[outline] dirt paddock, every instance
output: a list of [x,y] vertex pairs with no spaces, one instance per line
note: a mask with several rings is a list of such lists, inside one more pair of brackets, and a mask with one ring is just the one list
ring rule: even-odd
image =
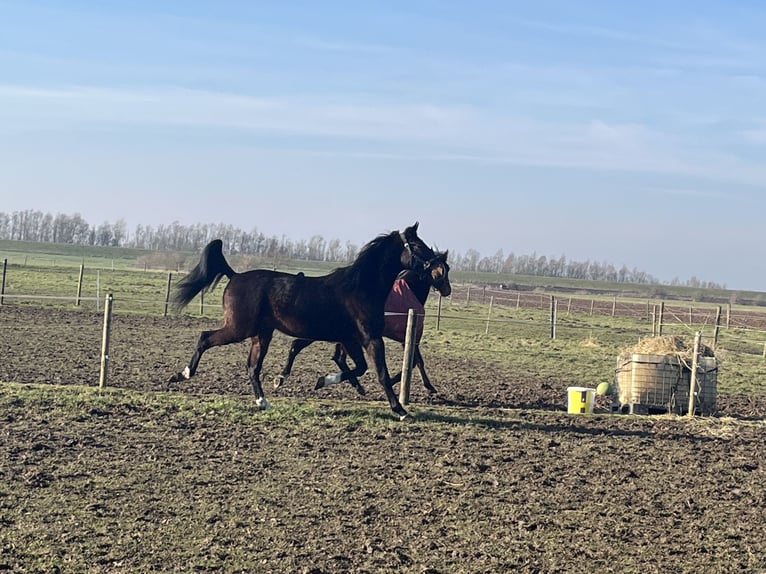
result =
[[348,385],[314,391],[316,375],[334,372],[329,344],[312,345],[297,361],[292,379],[280,390],[270,385],[287,353],[287,339],[275,338],[266,363],[266,391],[275,408],[265,414],[255,411],[244,367],[248,347],[239,344],[206,353],[196,378],[163,391],[164,380],[186,364],[199,331],[218,322],[180,317],[114,316],[109,393],[83,396],[73,385],[94,385],[98,378],[101,320],[99,314],[0,306],[0,381],[13,381],[0,386],[0,571],[25,572],[420,572],[766,572],[766,403],[761,399],[719,396],[719,416],[693,419],[672,416],[568,415],[565,411],[565,384],[465,358],[442,358],[422,349],[438,395],[428,397],[415,374],[412,389],[413,424],[396,422],[371,376],[363,378],[368,393],[360,398]]

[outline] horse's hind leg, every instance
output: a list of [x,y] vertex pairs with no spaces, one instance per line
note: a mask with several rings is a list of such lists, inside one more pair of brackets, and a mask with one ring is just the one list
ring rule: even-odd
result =
[[168,382],[178,382],[190,379],[196,373],[201,357],[206,350],[212,347],[224,345],[240,341],[243,337],[230,328],[224,327],[220,329],[212,331],[203,331],[198,340],[195,351],[189,363],[182,372],[176,373],[169,378]]
[[[432,385],[425,371],[423,358],[418,345],[414,346],[413,361],[413,367],[417,367],[419,371],[425,388],[428,390],[429,394],[435,394],[437,391]],[[391,381],[392,385],[399,383],[402,377],[402,373],[401,371],[391,377]]]
[[348,342],[342,345],[356,366],[352,370],[345,361],[345,359],[341,360],[340,355],[336,347],[336,356],[332,357],[341,368],[341,372],[331,375],[318,378],[315,389],[319,389],[332,384],[338,384],[344,381],[348,381],[353,385],[355,379],[357,383],[357,391],[361,394],[365,394],[365,389],[357,380],[367,371],[367,364],[361,347],[357,342],[352,343]]
[[401,421],[413,419],[403,407],[393,390],[386,363],[385,354],[385,348],[382,339],[371,339],[366,347],[367,354],[374,365],[379,382],[383,386],[393,412],[399,416]]
[[274,386],[275,389],[279,388],[285,381],[290,374],[296,357],[302,350],[311,345],[313,341],[308,339],[295,339],[292,343],[289,352],[287,362],[282,371],[275,381]]
[[347,362],[347,353],[342,344],[337,343],[333,355],[333,360],[339,368],[343,371],[349,372],[348,380],[352,387],[354,387],[360,395],[366,394],[366,391],[359,381],[357,377],[351,374],[352,369]]
[[251,338],[251,347],[247,363],[248,372],[256,399],[256,404],[263,410],[269,409],[270,405],[264,394],[260,379],[260,372],[272,338],[273,332],[263,332]]
[[426,373],[424,366],[424,361],[418,345],[416,345],[414,349],[413,363],[419,370],[424,387],[428,390],[429,394],[435,394],[437,391],[432,385]]

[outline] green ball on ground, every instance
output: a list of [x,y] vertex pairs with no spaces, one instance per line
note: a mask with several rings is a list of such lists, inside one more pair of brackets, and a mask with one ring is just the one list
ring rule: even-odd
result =
[[611,384],[607,382],[601,382],[597,387],[596,391],[598,395],[603,396],[607,396],[612,394],[613,390]]

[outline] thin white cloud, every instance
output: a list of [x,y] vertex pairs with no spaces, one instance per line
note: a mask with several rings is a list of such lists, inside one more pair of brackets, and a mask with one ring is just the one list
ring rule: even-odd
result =
[[663,195],[677,196],[704,199],[720,199],[730,197],[730,195],[720,191],[705,190],[694,188],[676,188],[654,187],[646,187],[641,189],[641,191]]
[[760,146],[766,145],[766,121],[761,121],[756,125],[749,129],[742,130],[740,133],[741,136],[746,142]]
[[[307,98],[260,98],[235,94],[174,88],[132,89],[123,90],[81,86],[48,88],[0,85],[0,133],[51,130],[69,130],[92,126],[101,128],[127,125],[140,127],[167,126],[230,129],[336,139],[335,148],[341,153],[348,140],[355,142],[353,153],[392,158],[397,156],[435,161],[460,161],[603,170],[673,174],[761,185],[766,184],[766,166],[714,150],[700,150],[678,138],[640,124],[602,121],[552,123],[510,116],[466,106],[444,106],[429,104],[339,103]],[[393,144],[401,150],[393,153],[378,148]],[[748,136],[754,140],[763,137],[762,130],[754,130]],[[320,152],[327,147],[326,142],[321,145]]]
[[387,54],[397,51],[391,46],[380,44],[371,44],[335,41],[326,40],[321,38],[302,35],[293,37],[294,43],[300,46],[314,50],[318,50],[332,52],[338,52],[368,54]]
[[677,42],[664,40],[656,36],[650,36],[629,32],[623,29],[584,25],[562,23],[558,22],[534,20],[525,20],[521,23],[530,29],[582,37],[594,37],[614,41],[625,42],[665,49],[678,49],[684,47]]

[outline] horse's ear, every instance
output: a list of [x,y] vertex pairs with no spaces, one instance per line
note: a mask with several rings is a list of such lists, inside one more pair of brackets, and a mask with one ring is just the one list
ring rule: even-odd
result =
[[419,222],[416,221],[412,226],[405,228],[404,232],[404,236],[406,237],[408,241],[413,239],[417,237],[417,233]]

